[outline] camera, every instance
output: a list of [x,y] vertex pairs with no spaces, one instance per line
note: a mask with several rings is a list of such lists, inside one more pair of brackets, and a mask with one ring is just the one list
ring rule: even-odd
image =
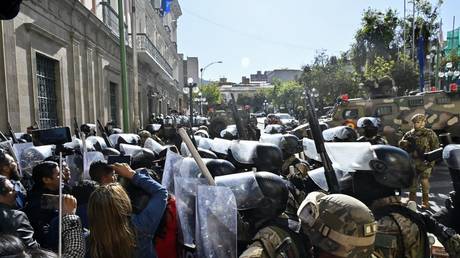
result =
[[41,196],[40,205],[41,209],[48,210],[58,210],[59,208],[59,195],[48,194],[44,194]]
[[125,163],[129,165],[131,165],[131,159],[132,159],[130,155],[109,155],[107,159],[107,164],[109,165],[117,163]]
[[58,127],[54,128],[48,129],[33,130],[32,133],[32,139],[34,146],[49,145],[62,145],[68,142],[72,141],[71,135],[69,127]]

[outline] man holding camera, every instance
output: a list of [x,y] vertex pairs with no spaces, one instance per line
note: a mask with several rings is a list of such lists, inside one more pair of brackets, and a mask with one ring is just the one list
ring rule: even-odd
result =
[[435,162],[427,162],[424,157],[424,154],[439,148],[439,141],[436,133],[432,130],[425,127],[426,123],[426,117],[422,114],[417,114],[412,117],[413,129],[407,132],[403,137],[399,143],[400,147],[408,152],[414,160],[417,173],[417,175],[411,188],[410,189],[409,199],[416,202],[416,192],[420,183],[422,187],[422,206],[425,210],[429,208],[429,179]]

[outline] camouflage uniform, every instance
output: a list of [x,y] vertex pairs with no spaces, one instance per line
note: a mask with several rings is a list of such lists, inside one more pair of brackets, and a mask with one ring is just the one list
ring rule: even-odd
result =
[[417,174],[411,187],[410,188],[410,194],[409,199],[415,201],[416,197],[416,192],[420,184],[422,185],[423,203],[424,209],[429,207],[428,199],[429,193],[429,179],[432,169],[434,166],[435,162],[426,162],[423,154],[439,148],[439,141],[436,133],[432,130],[424,127],[424,123],[420,128],[416,128],[415,124],[426,120],[425,116],[421,114],[416,114],[412,119],[413,124],[414,122],[414,128],[405,134],[398,144],[410,154],[414,161]]
[[[403,257],[408,258],[415,258],[424,257],[425,248],[424,241],[426,240],[422,234],[426,234],[426,232],[421,232],[418,226],[410,219],[398,213],[391,213],[378,219],[377,224],[377,231],[375,243],[375,252],[382,257],[389,258]],[[370,208],[373,212],[386,206],[393,205],[398,205],[403,206],[400,197],[394,196],[379,199],[373,202]]]
[[449,239],[446,243],[443,243],[444,246],[447,253],[448,253],[450,257],[460,257],[460,235],[458,234],[456,234],[450,238]]
[[377,228],[373,214],[365,204],[358,200],[350,196],[342,194],[334,194],[328,195],[318,192],[311,192],[302,203],[298,211],[299,217],[302,223],[302,229],[308,236],[312,244],[317,248],[320,253],[325,253],[339,257],[359,258],[373,257],[374,244]]
[[[247,248],[238,258],[305,258],[310,257],[305,249],[306,239],[299,233],[297,233],[285,226],[278,225],[278,223],[274,223],[273,225],[269,225],[264,227],[257,232],[253,238],[251,243]],[[278,221],[288,221],[288,217],[284,214],[278,218]]]

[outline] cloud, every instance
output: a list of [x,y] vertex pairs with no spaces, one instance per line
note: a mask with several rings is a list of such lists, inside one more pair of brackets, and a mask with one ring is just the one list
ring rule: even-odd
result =
[[250,64],[250,59],[247,57],[243,57],[241,60],[241,66],[244,68],[248,68]]

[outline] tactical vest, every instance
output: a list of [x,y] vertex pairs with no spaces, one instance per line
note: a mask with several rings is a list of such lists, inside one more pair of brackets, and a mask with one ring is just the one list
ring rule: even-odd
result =
[[420,237],[422,238],[423,246],[423,257],[429,257],[430,253],[429,241],[427,236],[427,232],[423,221],[421,217],[415,212],[404,206],[398,205],[386,205],[372,211],[375,217],[376,221],[381,219],[386,216],[390,217],[398,226],[400,235],[403,242],[402,244],[398,244],[398,239],[395,235],[387,234],[381,232],[377,232],[376,237],[375,244],[375,248],[382,251],[388,253],[383,253],[383,257],[394,257],[390,255],[394,253],[397,248],[400,248],[401,254],[405,256],[409,252],[405,249],[404,242],[405,240],[401,230],[401,226],[392,214],[396,213],[408,219],[415,224],[416,224],[419,230]]
[[296,233],[289,228],[289,219],[277,219],[276,221],[272,221],[257,232],[253,239],[253,242],[258,242],[262,248],[258,253],[250,254],[247,256],[253,258],[266,257],[262,254],[266,254],[270,258],[306,258],[310,257],[307,253],[305,246],[309,241],[300,233]]

